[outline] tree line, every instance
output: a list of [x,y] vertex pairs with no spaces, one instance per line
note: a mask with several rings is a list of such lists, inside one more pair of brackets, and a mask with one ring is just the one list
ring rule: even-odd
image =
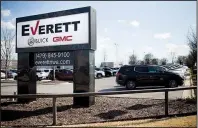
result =
[[[186,56],[177,56],[176,60],[175,62],[179,64],[188,66],[190,68],[195,68],[197,63],[197,38],[196,33],[191,27],[190,30],[187,36],[187,43],[190,49],[189,54]],[[133,53],[130,57],[129,55],[129,65],[139,64],[143,65],[141,64],[146,64],[146,65],[150,64],[155,65],[166,65],[168,61],[167,62],[167,58],[157,59],[159,58],[153,57],[155,56],[151,53],[147,53],[144,57],[143,60],[139,60],[137,57],[137,55]],[[172,63],[174,63],[174,59],[175,55],[174,52],[171,52],[172,59]]]
[[167,63],[167,59],[165,58],[159,59],[155,57],[154,56],[152,53],[147,53],[144,57],[144,58],[145,59],[141,60],[138,59],[136,54],[131,54],[133,55],[129,56],[129,65],[140,64],[141,65],[145,64],[146,65],[150,64],[155,65],[166,65]]

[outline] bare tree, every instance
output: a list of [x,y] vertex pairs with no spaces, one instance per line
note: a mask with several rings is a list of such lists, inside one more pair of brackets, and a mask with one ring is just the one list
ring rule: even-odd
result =
[[170,54],[172,62],[173,64],[174,62],[174,61],[176,54],[175,52],[171,51]]
[[13,30],[9,30],[8,28],[1,28],[1,59],[2,67],[4,67],[6,71],[6,80],[7,78],[7,70],[9,69],[10,63],[13,57],[12,55],[13,55],[14,46],[13,42],[15,37],[15,34]]
[[137,64],[137,56],[133,53],[129,58],[129,63],[130,65]]
[[144,63],[145,62],[141,60],[137,60],[136,64],[139,65],[143,65]]
[[160,61],[161,65],[166,65],[167,63],[167,59],[166,58],[162,58]]
[[145,64],[151,64],[151,60],[153,59],[153,54],[151,53],[149,53],[144,56],[144,60]]
[[144,61],[140,61],[140,65],[144,65]]
[[197,61],[197,39],[196,32],[191,28],[190,27],[190,31],[187,36],[187,41],[188,45],[190,48],[190,52],[188,56],[186,61],[188,66],[191,68],[193,68],[195,65]]
[[106,62],[107,54],[106,56],[106,52],[105,48],[103,52],[104,56],[104,62]]
[[184,56],[178,56],[177,59],[177,63],[180,63],[178,64],[183,65],[186,61],[186,57]]
[[154,65],[158,65],[159,61],[157,58],[153,58],[151,61],[152,64]]

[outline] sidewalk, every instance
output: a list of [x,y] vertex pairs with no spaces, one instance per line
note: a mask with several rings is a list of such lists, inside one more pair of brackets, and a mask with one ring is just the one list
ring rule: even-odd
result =
[[7,80],[3,79],[1,79],[1,83],[17,83],[15,82],[17,81],[12,78],[8,78]]
[[127,121],[107,122],[105,123],[99,123],[85,124],[73,125],[55,126],[47,126],[50,127],[196,127],[196,115],[192,115],[194,116],[177,117],[170,118],[154,119],[141,120]]
[[[185,99],[190,98],[190,99],[195,97],[194,90],[185,90],[184,89],[182,98]],[[184,83],[185,87],[189,87],[192,86],[192,79],[190,79],[190,75],[189,75],[185,77]]]
[[[40,80],[42,81],[37,81],[37,84],[54,84],[66,82],[71,83],[70,81],[62,81],[54,80],[56,81],[48,80]],[[4,84],[8,83],[6,84],[12,83],[13,84],[17,84],[17,80],[12,79],[2,80],[1,78],[1,83]]]

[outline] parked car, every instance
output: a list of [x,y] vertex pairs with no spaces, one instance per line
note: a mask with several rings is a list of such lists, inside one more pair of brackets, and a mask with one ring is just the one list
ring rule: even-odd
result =
[[113,72],[111,68],[107,67],[104,67],[100,69],[105,72],[105,77],[113,76]]
[[115,76],[119,69],[120,68],[118,68],[114,67],[116,68],[111,68],[113,72],[113,76]]
[[171,72],[173,72],[178,74],[183,78],[184,78],[186,73],[188,69],[188,67],[187,66],[179,65],[168,65],[170,66],[164,65],[166,66],[162,66],[166,68]]
[[119,85],[124,86],[128,89],[133,89],[137,87],[137,86],[146,85],[162,85],[166,87],[176,87],[183,84],[184,79],[179,75],[175,73],[169,71],[165,68],[161,66],[151,65],[125,65],[120,68],[116,76],[116,83]]
[[[12,72],[8,70],[7,71],[7,78],[13,78],[13,72]],[[6,76],[6,70],[1,70],[1,72],[5,73]]]
[[1,71],[1,79],[5,79],[5,75],[6,76],[4,72]]
[[[42,72],[39,70],[37,70],[36,73],[36,79],[40,81],[41,80],[45,77],[43,77],[43,72]],[[18,75],[17,74],[14,78],[14,80],[17,80],[18,79]]]
[[18,73],[12,72],[12,78],[14,78],[17,74]]
[[46,76],[44,71],[38,70],[36,72],[36,76],[37,80],[41,80],[46,79]]
[[105,72],[101,70],[95,70],[95,78],[100,78],[105,76]]
[[185,72],[182,70],[176,69],[178,70],[170,70],[168,71],[172,72],[179,74],[183,79],[185,76]]
[[[55,73],[55,78],[59,80],[73,80],[73,71],[65,69],[58,69],[60,70],[56,70]],[[53,69],[51,72],[50,70],[49,79],[52,80],[53,80],[53,71],[54,73]]]
[[37,71],[41,73],[42,79],[48,79],[49,74],[51,70],[54,70],[52,69],[37,69]]
[[71,70],[63,69],[64,70],[59,70],[57,73],[56,78],[59,80],[73,80],[73,72]]

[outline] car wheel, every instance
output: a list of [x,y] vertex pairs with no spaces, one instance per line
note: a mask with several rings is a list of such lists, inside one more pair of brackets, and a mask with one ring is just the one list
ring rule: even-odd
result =
[[170,80],[168,85],[169,85],[170,88],[178,87],[178,85],[176,81],[174,80]]
[[126,87],[127,89],[131,90],[136,88],[136,83],[134,81],[130,80],[128,82],[127,80]]
[[97,78],[101,78],[102,76],[102,74],[97,74]]

